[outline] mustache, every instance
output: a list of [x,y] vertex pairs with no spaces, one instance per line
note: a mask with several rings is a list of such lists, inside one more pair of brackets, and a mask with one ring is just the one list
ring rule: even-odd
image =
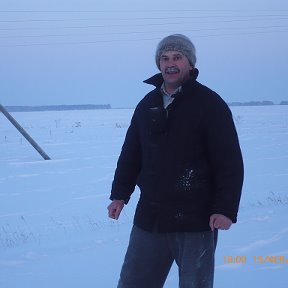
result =
[[175,73],[180,72],[180,69],[174,66],[170,67],[167,67],[165,70],[166,73]]

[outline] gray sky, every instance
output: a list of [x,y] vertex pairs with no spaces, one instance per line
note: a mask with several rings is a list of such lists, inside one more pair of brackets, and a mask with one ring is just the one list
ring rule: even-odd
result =
[[288,72],[288,0],[243,0],[236,4],[231,1],[190,1],[157,1],[147,0],[142,2],[130,1],[94,1],[84,0],[78,1],[40,0],[14,1],[10,0],[0,2],[0,104],[5,105],[93,104],[110,104],[114,107],[134,107],[138,102],[152,87],[141,82],[158,71],[154,61],[155,47],[163,37],[173,33],[182,33],[191,38],[197,49],[197,66],[200,71],[198,80],[220,94],[227,102],[259,100],[271,100],[277,103],[288,98],[287,78]]

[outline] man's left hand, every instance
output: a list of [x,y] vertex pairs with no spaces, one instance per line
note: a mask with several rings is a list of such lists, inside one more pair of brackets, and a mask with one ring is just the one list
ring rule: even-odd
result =
[[227,230],[231,227],[232,223],[231,219],[221,214],[214,214],[210,216],[210,220],[209,224],[211,228],[212,231],[214,231],[214,229]]

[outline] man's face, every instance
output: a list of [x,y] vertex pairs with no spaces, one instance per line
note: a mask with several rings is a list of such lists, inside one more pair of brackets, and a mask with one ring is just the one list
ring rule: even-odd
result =
[[190,72],[193,68],[185,55],[177,51],[168,51],[161,54],[160,59],[160,68],[164,81],[167,92],[171,92],[176,89],[189,79]]

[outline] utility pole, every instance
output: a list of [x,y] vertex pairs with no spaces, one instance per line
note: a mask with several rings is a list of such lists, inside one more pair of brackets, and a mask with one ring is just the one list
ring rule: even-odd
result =
[[51,160],[51,159],[32,138],[24,129],[11,115],[0,103],[0,110],[4,115],[15,127],[26,139],[39,153],[45,160]]

